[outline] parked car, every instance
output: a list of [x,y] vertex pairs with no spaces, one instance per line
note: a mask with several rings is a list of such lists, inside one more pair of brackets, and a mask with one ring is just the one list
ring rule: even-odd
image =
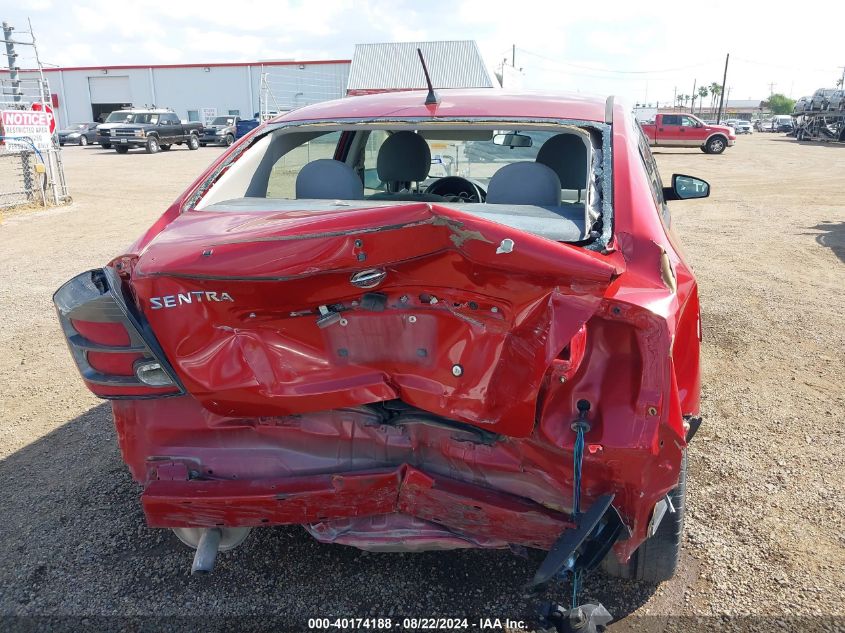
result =
[[145,112],[145,110],[138,110],[131,108],[111,112],[105,119],[103,123],[97,125],[96,129],[97,133],[96,140],[104,149],[111,149],[111,140],[109,130],[122,123],[130,122],[135,114]]
[[97,123],[93,122],[85,123],[73,123],[58,131],[58,139],[61,146],[68,144],[74,144],[84,146],[96,141],[96,133]]
[[[500,95],[495,91],[448,90],[438,98],[416,91],[377,94],[307,106],[270,121],[221,155],[136,242],[104,266],[71,278],[53,296],[61,326],[86,386],[97,396],[111,400],[122,456],[142,489],[141,502],[149,526],[170,529],[195,549],[194,572],[209,572],[217,549],[236,547],[252,528],[300,523],[319,541],[387,551],[524,546],[550,551],[531,584],[542,588],[566,569],[581,572],[602,561],[609,573],[656,583],[672,576],[678,563],[687,479],[685,449],[698,426],[700,313],[695,276],[670,231],[670,201],[707,197],[711,187],[702,179],[676,174],[665,187],[645,137],[628,109],[613,101],[574,95]],[[435,143],[458,158],[459,174],[427,181]],[[465,162],[467,142],[486,143],[497,164]],[[578,190],[581,202],[562,202],[563,193]],[[730,140],[722,128],[695,142],[707,144],[713,133]]]
[[200,145],[205,146],[209,144],[220,144],[228,146],[232,144],[237,137],[237,125],[241,120],[239,116],[227,115],[229,116],[219,116],[213,119],[209,125],[203,126],[200,138]]
[[236,125],[236,140],[246,135],[253,129],[259,126],[260,122],[258,116],[257,116],[252,119],[243,120],[239,120]]
[[794,106],[793,111],[795,113],[802,113],[806,111],[810,108],[812,100],[812,96],[805,96],[797,100]]
[[833,111],[840,111],[845,110],[845,90],[837,90],[828,98],[828,110]]
[[772,132],[791,132],[795,129],[793,117],[788,115],[776,115],[772,120]]
[[734,145],[736,138],[733,128],[726,125],[710,125],[690,114],[660,114],[656,115],[654,124],[646,123],[641,126],[643,131],[648,138],[650,146],[699,147],[706,153],[715,154],[720,154],[728,147]]
[[752,125],[750,121],[742,120],[737,120],[735,125],[731,126],[734,128],[736,135],[743,134],[752,134],[753,130]]
[[811,99],[810,107],[809,109],[813,111],[820,111],[827,110],[829,106],[831,98],[838,92],[836,89],[817,89],[814,93]]
[[117,153],[126,153],[131,148],[143,147],[149,153],[156,153],[161,150],[170,150],[172,146],[186,144],[191,151],[200,148],[199,136],[203,126],[200,122],[182,123],[174,111],[162,109],[146,109],[142,110],[121,111],[120,122],[98,125],[98,140],[103,147],[114,146]]

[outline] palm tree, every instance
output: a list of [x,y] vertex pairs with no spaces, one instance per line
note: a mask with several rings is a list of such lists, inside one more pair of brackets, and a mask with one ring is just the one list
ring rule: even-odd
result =
[[701,113],[701,109],[703,105],[703,101],[705,97],[709,95],[709,91],[707,86],[701,86],[698,90],[698,94],[700,98],[699,105],[699,114]]
[[721,94],[722,90],[722,86],[717,83],[713,82],[710,86],[711,100],[711,109],[715,109],[715,101],[717,97]]

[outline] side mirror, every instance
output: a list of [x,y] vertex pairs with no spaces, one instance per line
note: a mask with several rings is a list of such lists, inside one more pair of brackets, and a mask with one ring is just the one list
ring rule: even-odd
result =
[[666,201],[704,198],[709,197],[710,191],[710,184],[703,180],[692,176],[678,174],[673,174],[672,179],[672,187],[664,187],[663,192]]

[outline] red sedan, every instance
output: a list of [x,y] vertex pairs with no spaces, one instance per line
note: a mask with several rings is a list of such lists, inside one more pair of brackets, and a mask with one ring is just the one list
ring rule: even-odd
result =
[[112,403],[122,455],[143,491],[141,499],[149,526],[172,529],[197,551],[193,571],[208,572],[218,549],[237,546],[251,528],[300,523],[318,540],[380,551],[522,546],[551,551],[531,584],[541,588],[557,576],[599,565],[621,576],[657,581],[671,577],[677,563],[683,516],[685,448],[699,421],[699,306],[695,279],[671,230],[667,200],[706,197],[710,187],[700,179],[676,174],[664,188],[646,139],[630,113],[618,103],[578,96],[449,90],[427,104],[425,92],[375,94],[301,108],[264,124],[237,142],[189,187],[137,242],[102,268],[83,273],[60,287],[54,299],[71,352],[89,389]]

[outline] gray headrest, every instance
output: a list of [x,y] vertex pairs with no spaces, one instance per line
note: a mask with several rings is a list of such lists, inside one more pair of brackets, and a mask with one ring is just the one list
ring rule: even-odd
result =
[[507,165],[497,170],[489,182],[486,202],[493,204],[512,204],[546,206],[558,206],[561,201],[561,187],[559,179],[553,170],[545,165],[534,162],[520,162]]
[[346,200],[363,198],[363,183],[352,167],[343,162],[331,159],[320,159],[308,163],[301,169],[296,179],[295,187],[297,199],[335,199]]
[[380,147],[377,159],[377,171],[379,179],[383,182],[418,182],[426,179],[430,170],[431,156],[430,150],[425,140],[414,132],[406,131],[400,131],[389,136]]
[[587,184],[587,149],[583,139],[579,135],[571,133],[561,133],[550,138],[542,145],[535,161],[553,169],[557,175],[563,189],[580,190],[585,189]]

